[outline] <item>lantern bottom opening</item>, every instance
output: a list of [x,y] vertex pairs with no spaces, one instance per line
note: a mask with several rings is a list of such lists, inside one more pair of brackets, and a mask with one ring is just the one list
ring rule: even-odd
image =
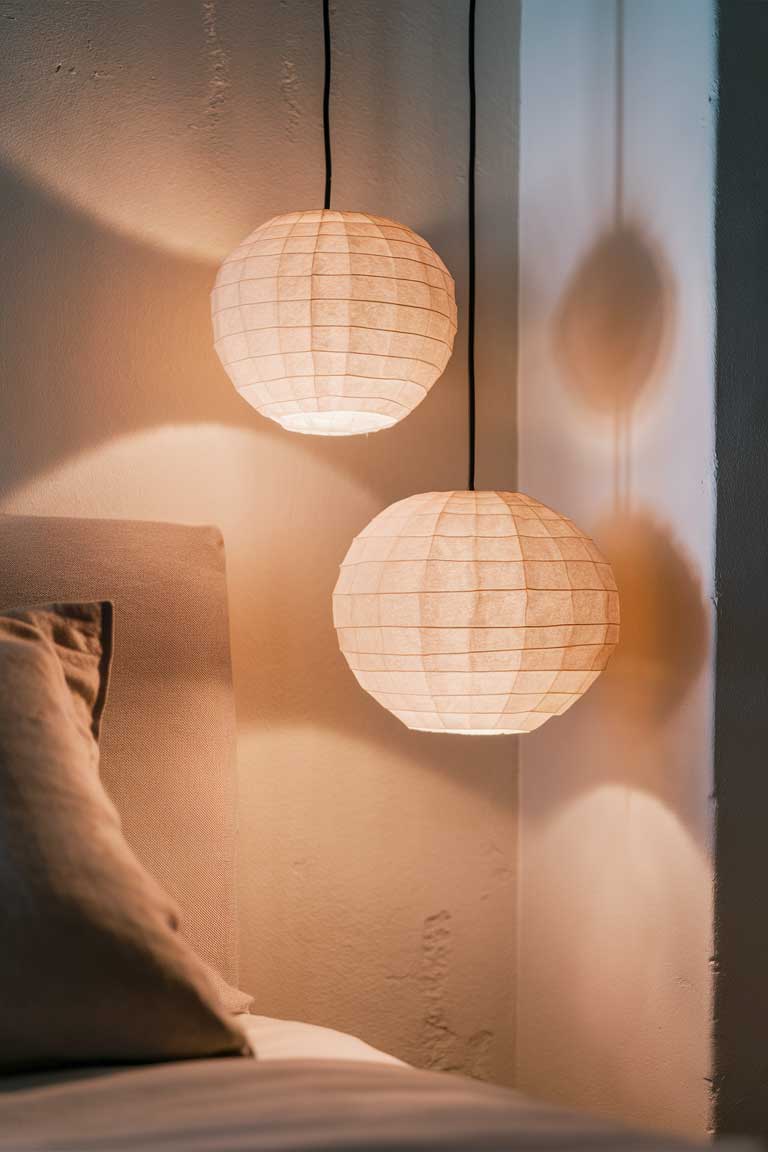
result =
[[466,728],[420,728],[411,730],[439,734],[463,735],[472,736],[517,735],[526,734],[523,730],[515,729],[505,729],[483,728],[476,729]]
[[339,410],[296,413],[281,415],[277,421],[288,431],[314,435],[341,436],[364,434],[379,431],[393,426],[397,421],[394,417],[374,412]]

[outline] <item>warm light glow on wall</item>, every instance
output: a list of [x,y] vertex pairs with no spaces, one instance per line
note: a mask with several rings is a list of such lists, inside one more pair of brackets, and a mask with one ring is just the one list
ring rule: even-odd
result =
[[377,431],[394,425],[419,404],[447,365],[457,325],[453,278],[432,248],[409,228],[386,219],[361,213],[318,210],[280,215],[258,228],[223,262],[211,297],[216,348],[222,363],[241,395],[264,415],[291,431],[327,435],[348,435]]
[[342,652],[361,686],[411,729],[480,735],[530,732],[575,703],[605,667],[618,641],[619,602],[612,570],[592,541],[569,520],[521,493],[458,491],[415,495],[391,505],[372,520],[352,544],[342,564],[334,595],[334,620]]

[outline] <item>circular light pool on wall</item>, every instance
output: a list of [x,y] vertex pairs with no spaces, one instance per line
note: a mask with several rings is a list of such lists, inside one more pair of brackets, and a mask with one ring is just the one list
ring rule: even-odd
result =
[[444,370],[451,353],[457,325],[453,278],[432,248],[411,229],[386,219],[356,212],[317,210],[277,216],[257,229],[221,265],[212,294],[212,312],[216,350],[223,365],[241,395],[261,413],[291,431],[325,435],[349,435],[379,431],[394,425],[417,406]]
[[415,495],[391,505],[374,518],[354,540],[342,564],[334,595],[334,620],[341,649],[359,684],[410,729],[483,735],[531,732],[575,703],[605,667],[619,639],[619,601],[612,570],[593,542],[568,519],[522,493],[458,491]]

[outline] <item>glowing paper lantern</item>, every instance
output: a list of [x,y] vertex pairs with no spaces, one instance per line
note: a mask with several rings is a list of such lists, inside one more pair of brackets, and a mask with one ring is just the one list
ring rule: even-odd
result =
[[360,685],[411,729],[472,734],[531,732],[552,716],[564,713],[591,685],[605,666],[618,640],[619,602],[612,570],[592,541],[569,520],[521,493],[456,491],[415,495],[385,508],[354,540],[342,564],[334,595],[334,620],[342,652]]
[[432,248],[409,228],[386,219],[355,212],[318,210],[277,216],[257,229],[223,262],[212,293],[212,311],[216,351],[240,394],[259,411],[292,431],[328,435],[351,435],[389,428],[415,408],[442,373],[450,356],[457,325],[453,278]]

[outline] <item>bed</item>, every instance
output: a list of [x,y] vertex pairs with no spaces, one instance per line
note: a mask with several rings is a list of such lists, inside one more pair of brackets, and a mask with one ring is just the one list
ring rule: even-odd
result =
[[[116,605],[116,639],[109,702],[101,738],[101,772],[136,855],[185,911],[188,937],[201,957],[234,984],[237,980],[235,721],[230,670],[224,549],[217,529],[120,521],[0,517],[0,609],[64,600],[110,599]],[[450,1149],[481,1152],[485,1149],[659,1149],[685,1146],[674,1140],[635,1133],[523,1099],[515,1093],[458,1076],[417,1070],[351,1036],[299,1022],[277,1021],[253,1014],[239,1018],[257,1057],[181,1060],[138,1066],[101,1066],[5,1076],[0,1081],[0,1152],[182,1152],[319,1152],[334,1149]]]

